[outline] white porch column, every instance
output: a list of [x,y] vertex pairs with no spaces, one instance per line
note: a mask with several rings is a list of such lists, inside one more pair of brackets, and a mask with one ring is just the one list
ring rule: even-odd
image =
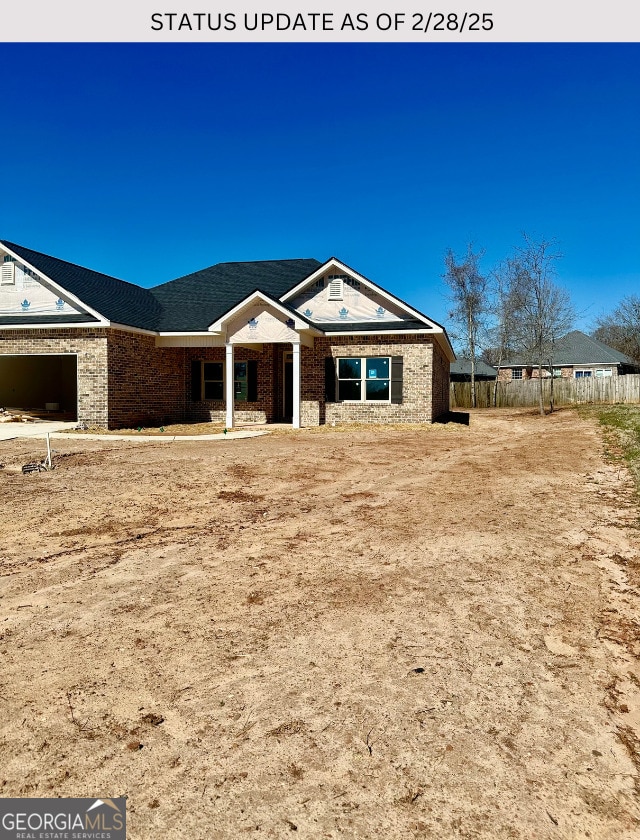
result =
[[292,427],[298,429],[301,427],[300,418],[301,379],[301,347],[299,343],[292,343],[293,355],[293,406]]
[[225,346],[226,351],[225,360],[225,397],[226,417],[225,426],[230,429],[234,427],[234,351],[233,344],[227,343]]

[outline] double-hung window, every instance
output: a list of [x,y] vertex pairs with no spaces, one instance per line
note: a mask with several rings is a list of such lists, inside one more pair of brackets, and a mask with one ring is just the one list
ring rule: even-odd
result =
[[[192,401],[225,401],[225,363],[194,360],[192,364]],[[252,361],[234,362],[234,400],[240,402],[251,402],[257,400],[257,361]]]
[[338,393],[337,397],[339,401],[379,401],[390,402],[391,357],[352,357],[350,358],[337,358]]

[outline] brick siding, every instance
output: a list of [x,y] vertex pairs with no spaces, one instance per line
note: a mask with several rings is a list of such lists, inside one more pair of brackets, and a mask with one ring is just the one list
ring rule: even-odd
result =
[[183,420],[185,416],[185,349],[172,347],[158,348],[155,343],[155,336],[127,331],[108,329],[107,334],[109,428],[159,425]]
[[[239,422],[258,423],[272,422],[279,417],[276,411],[274,382],[277,366],[277,354],[276,349],[280,345],[264,345],[262,351],[241,347],[234,347],[234,361],[257,360],[257,392],[258,400],[254,402],[235,402],[235,420]],[[186,415],[188,419],[202,421],[225,422],[226,412],[224,400],[211,400],[191,401],[191,361],[198,360],[225,363],[225,347],[211,347],[209,348],[187,348],[185,352],[186,406]]]
[[77,420],[92,424],[106,426],[108,421],[108,391],[105,373],[107,369],[107,335],[104,329],[77,328],[44,330],[38,329],[15,330],[5,329],[0,331],[0,355],[10,355],[75,354],[77,358]]
[[432,419],[435,420],[446,415],[450,409],[450,362],[438,344],[433,341],[433,360],[432,383]]
[[[0,354],[77,354],[78,420],[111,428],[166,423],[186,419],[225,422],[225,401],[191,401],[191,361],[196,360],[225,362],[225,347],[198,348],[156,347],[155,336],[121,330],[80,328],[40,330],[0,330]],[[301,347],[301,421],[303,425],[355,422],[429,422],[449,410],[449,365],[443,353],[431,337],[422,335],[318,337],[313,348]],[[325,357],[368,356],[403,356],[403,400],[401,404],[375,403],[325,403]],[[250,403],[236,403],[235,415],[238,422],[270,422],[282,419],[284,391],[283,378],[283,354],[291,348],[288,344],[265,345],[261,351],[237,346],[233,354],[236,361],[256,360],[258,364],[258,400]]]
[[[443,355],[430,336],[422,335],[373,336],[316,337],[313,349],[302,346],[302,423],[309,424],[363,422],[429,422],[449,410],[448,362],[443,365]],[[325,398],[325,358],[375,356],[403,356],[403,400],[401,404],[378,403],[326,403]]]

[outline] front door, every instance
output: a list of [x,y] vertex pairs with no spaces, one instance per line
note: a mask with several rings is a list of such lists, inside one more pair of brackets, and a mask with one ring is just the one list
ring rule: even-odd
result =
[[293,352],[285,352],[283,355],[283,419],[288,422],[292,421],[293,413]]

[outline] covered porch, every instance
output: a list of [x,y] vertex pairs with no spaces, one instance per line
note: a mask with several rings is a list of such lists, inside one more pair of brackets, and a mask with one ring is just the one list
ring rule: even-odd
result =
[[[238,387],[239,381],[236,377],[235,346],[247,348],[283,346],[288,349],[282,353],[282,367],[276,362],[272,370],[272,391],[275,385],[274,406],[277,414],[281,408],[281,420],[291,420],[293,428],[301,428],[301,345],[313,347],[315,330],[305,319],[261,291],[257,291],[210,326],[210,331],[225,337],[225,373],[224,380],[225,424],[227,428],[234,428],[236,421],[236,395],[242,389]],[[282,405],[278,406],[277,382],[281,383]],[[279,360],[279,353],[272,350],[274,358]]]
[[178,336],[162,336],[157,339],[158,346],[185,347],[188,383],[186,382],[186,415],[196,419],[223,422],[228,430],[240,425],[281,422],[291,423],[294,429],[302,426],[302,347],[313,347],[316,334],[321,334],[303,318],[262,292],[256,291],[210,326],[206,333]]

